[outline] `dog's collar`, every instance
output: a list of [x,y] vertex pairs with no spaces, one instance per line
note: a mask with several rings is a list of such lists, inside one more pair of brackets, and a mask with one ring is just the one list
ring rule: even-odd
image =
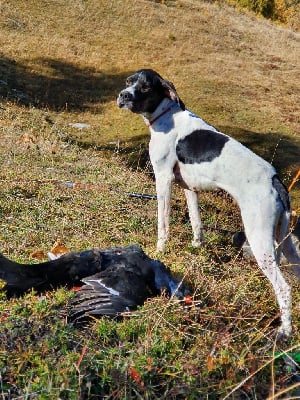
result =
[[147,123],[148,128],[149,127],[151,126],[159,119],[164,115],[170,111],[171,111],[172,107],[171,106],[169,107],[163,111],[157,116],[153,119]]
[[171,111],[174,106],[178,104],[176,103],[174,103],[168,107],[155,117],[150,121],[147,122],[147,126],[150,127],[159,119],[166,114]]

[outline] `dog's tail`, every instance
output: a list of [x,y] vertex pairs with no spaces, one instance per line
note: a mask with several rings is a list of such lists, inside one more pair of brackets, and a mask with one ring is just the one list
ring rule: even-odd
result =
[[280,259],[282,254],[282,250],[284,242],[289,234],[290,217],[291,215],[290,211],[286,210],[284,210],[281,215],[277,232],[276,239],[277,243],[276,254],[276,260],[278,264],[280,263]]
[[290,203],[290,199],[288,191],[284,184],[281,181],[277,174],[272,177],[272,184],[274,188],[277,192],[283,208],[279,221],[276,238],[277,242],[276,257],[277,262],[279,265],[282,252],[282,248],[285,240],[288,234],[289,227],[291,214]]

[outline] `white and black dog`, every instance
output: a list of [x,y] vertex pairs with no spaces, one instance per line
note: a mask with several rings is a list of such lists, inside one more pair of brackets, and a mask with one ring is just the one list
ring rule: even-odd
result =
[[271,165],[234,139],[220,132],[187,109],[179,97],[173,84],[151,69],[142,69],[127,78],[125,89],[120,92],[117,101],[118,106],[141,115],[151,132],[149,152],[155,175],[158,204],[158,234],[157,251],[163,251],[168,237],[169,227],[171,186],[174,180],[184,188],[193,232],[193,245],[198,246],[203,242],[203,232],[198,203],[198,192],[203,189],[223,188],[234,197],[240,208],[246,236],[259,266],[272,285],[280,308],[282,322],[279,333],[285,336],[291,335],[291,290],[278,267],[282,250],[291,265],[293,271],[300,279],[300,259],[289,235],[290,205],[288,192]]

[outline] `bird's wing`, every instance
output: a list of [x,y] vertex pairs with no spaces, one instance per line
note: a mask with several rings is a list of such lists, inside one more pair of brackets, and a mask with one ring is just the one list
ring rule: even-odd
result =
[[84,322],[90,318],[98,318],[104,316],[115,317],[120,316],[121,312],[129,311],[136,309],[139,304],[136,300],[136,298],[131,295],[132,286],[130,290],[126,290],[126,286],[121,292],[110,286],[108,284],[104,279],[94,276],[83,280],[85,284],[78,292],[77,290],[75,297],[71,300],[69,316],[69,322],[79,323]]

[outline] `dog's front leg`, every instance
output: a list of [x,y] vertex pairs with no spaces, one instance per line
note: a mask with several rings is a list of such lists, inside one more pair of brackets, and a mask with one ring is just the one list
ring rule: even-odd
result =
[[193,238],[192,245],[196,247],[200,247],[204,242],[203,227],[200,216],[199,206],[198,199],[198,192],[192,191],[188,189],[184,189],[188,207],[190,220],[192,226],[193,234]]
[[158,207],[158,231],[157,252],[164,252],[166,242],[168,238],[169,228],[170,213],[170,209],[171,187],[172,181],[171,176],[167,178],[163,176],[156,175],[156,187]]

